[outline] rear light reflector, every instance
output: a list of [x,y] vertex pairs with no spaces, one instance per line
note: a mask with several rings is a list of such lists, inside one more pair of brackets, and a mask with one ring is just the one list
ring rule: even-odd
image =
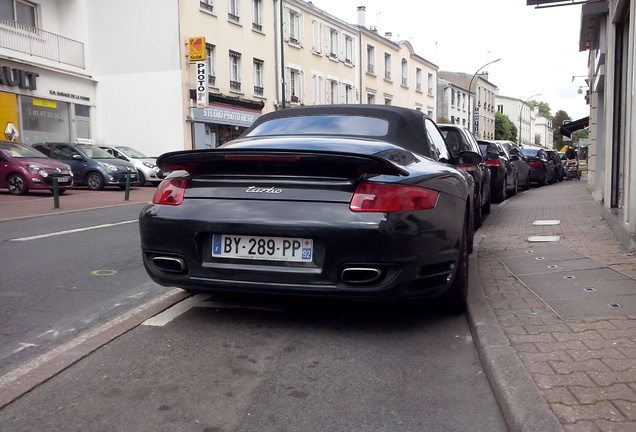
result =
[[439,192],[419,187],[406,185],[364,182],[359,184],[350,203],[350,209],[353,211],[366,212],[394,212],[420,210],[431,209],[435,207],[439,196]]
[[152,202],[155,204],[179,206],[183,202],[186,186],[189,180],[185,178],[178,178],[176,179],[167,179],[160,183],[153,197]]

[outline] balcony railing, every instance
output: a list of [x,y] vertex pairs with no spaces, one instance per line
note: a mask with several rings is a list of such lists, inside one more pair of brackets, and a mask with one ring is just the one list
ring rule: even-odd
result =
[[0,17],[0,47],[69,65],[85,68],[84,44],[80,42],[52,33],[33,27]]

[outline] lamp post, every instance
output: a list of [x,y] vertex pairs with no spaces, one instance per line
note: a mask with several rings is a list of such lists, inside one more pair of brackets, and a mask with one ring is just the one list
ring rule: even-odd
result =
[[542,94],[540,93],[538,94],[534,94],[526,99],[521,105],[520,107],[519,120],[519,140],[518,145],[522,146],[521,126],[522,122],[522,111],[527,101],[534,97],[539,96]]
[[[469,101],[468,106],[469,104],[468,121],[468,128],[470,131],[470,126],[471,120],[470,122],[472,111],[470,102],[471,98],[472,90],[472,85],[473,81],[479,72],[487,66],[501,60],[501,58],[497,59],[489,62],[480,67],[471,78],[468,90],[469,90]],[[473,126],[473,135],[475,131]]]

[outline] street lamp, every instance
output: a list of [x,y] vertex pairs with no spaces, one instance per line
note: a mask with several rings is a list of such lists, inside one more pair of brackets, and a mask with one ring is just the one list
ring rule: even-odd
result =
[[542,95],[540,92],[539,94],[535,94],[529,97],[524,101],[523,102],[520,107],[519,120],[519,140],[518,144],[522,147],[521,127],[522,119],[522,110],[525,105],[527,101],[534,97]]
[[[468,119],[468,128],[470,131],[471,115],[472,111],[470,102],[471,98],[472,90],[472,85],[473,81],[479,72],[487,66],[501,60],[501,58],[497,59],[489,62],[480,67],[471,78],[468,90],[469,90],[469,101],[468,106],[469,104]],[[473,135],[475,131],[473,126],[473,128]]]

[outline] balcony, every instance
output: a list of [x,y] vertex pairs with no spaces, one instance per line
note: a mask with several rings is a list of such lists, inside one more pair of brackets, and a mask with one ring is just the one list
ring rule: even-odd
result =
[[81,68],[85,68],[84,44],[80,42],[70,39],[33,27],[25,25],[0,17],[0,48],[4,48],[64,64]]

